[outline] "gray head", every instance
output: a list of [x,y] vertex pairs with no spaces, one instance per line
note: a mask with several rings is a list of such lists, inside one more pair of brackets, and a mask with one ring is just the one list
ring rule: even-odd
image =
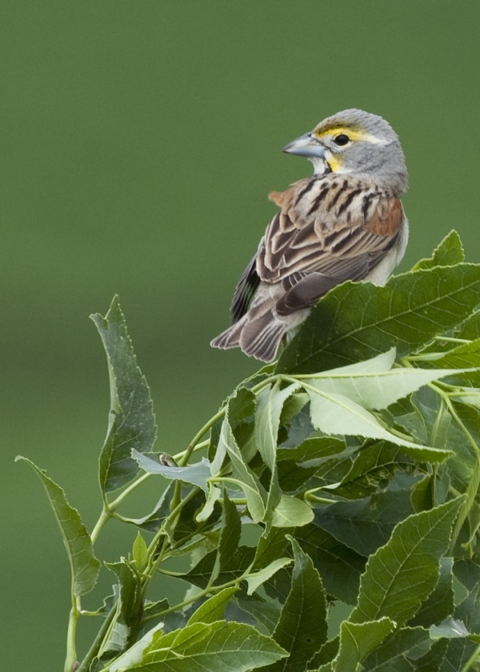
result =
[[375,181],[392,189],[398,194],[407,190],[408,178],[403,151],[397,135],[388,123],[382,117],[356,109],[348,109],[340,112],[323,120],[310,132],[290,143],[284,148],[285,152],[305,156],[311,160],[317,175],[331,172],[339,174],[355,174],[361,176],[374,177]]

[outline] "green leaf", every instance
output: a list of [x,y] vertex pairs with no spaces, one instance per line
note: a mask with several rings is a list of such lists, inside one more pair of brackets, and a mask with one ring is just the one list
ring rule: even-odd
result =
[[[442,410],[443,405],[440,401],[438,395],[428,388],[424,388],[413,395],[412,400],[418,411],[422,416],[426,426],[428,435],[433,444],[438,439],[445,443],[454,453],[448,461],[448,469],[437,471],[434,486],[435,503],[440,503],[445,500],[450,484],[459,492],[464,492],[467,488],[471,489],[472,496],[474,488],[474,478],[479,466],[475,453],[467,438],[456,422],[445,423],[441,414],[445,415],[447,412]],[[458,404],[458,413],[461,418],[462,411],[468,411],[469,407]],[[479,422],[474,415],[472,419],[475,425]],[[447,424],[446,431],[438,433],[436,428],[443,430]]]
[[364,376],[370,374],[380,374],[390,371],[395,362],[396,356],[396,347],[391,347],[390,349],[382,353],[359,362],[331,369],[325,374],[327,377],[331,375],[335,377],[350,379],[350,377],[359,375]]
[[208,491],[208,480],[211,476],[210,469],[210,464],[206,458],[202,458],[198,463],[183,467],[165,465],[146,456],[134,449],[131,456],[137,461],[139,466],[145,471],[152,474],[160,474],[168,479],[174,480],[178,480],[196,485],[206,492]]
[[275,600],[266,600],[260,599],[258,595],[254,595],[253,598],[243,599],[237,599],[236,601],[240,609],[245,613],[253,617],[260,625],[264,626],[268,633],[272,633],[275,628],[279,618],[281,608],[279,602]]
[[255,569],[266,567],[270,562],[286,554],[286,548],[290,549],[290,543],[287,537],[294,529],[285,528],[271,528],[269,531],[265,530],[258,541],[257,545],[254,565]]
[[309,373],[368,359],[393,346],[397,347],[397,355],[401,358],[429,341],[432,337],[456,326],[478,305],[480,292],[480,266],[462,263],[452,267],[438,267],[408,273],[391,278],[385,287],[378,287],[371,284],[346,282],[330,291],[312,311],[300,330],[284,351],[277,365],[276,373]]
[[281,491],[287,494],[294,495],[298,494],[303,495],[306,489],[310,488],[311,479],[320,471],[317,467],[305,468],[302,464],[287,460],[284,460],[277,463],[278,480]]
[[206,500],[204,505],[199,512],[195,515],[195,521],[198,523],[206,522],[211,515],[214,509],[216,502],[220,499],[222,495],[222,491],[217,487],[210,482],[208,484],[208,490]]
[[[432,637],[448,637],[449,641],[443,664],[439,671],[443,672],[450,672],[450,670],[466,670],[470,668],[465,667],[476,652],[478,662],[478,646],[480,642],[480,584],[478,584],[456,608],[452,619],[448,619],[438,628],[432,627],[430,631]],[[474,667],[469,669],[478,669]]]
[[468,637],[469,633],[463,622],[452,618],[448,618],[437,626],[433,624],[430,628],[430,634],[432,638],[436,639],[445,637],[450,639]]
[[260,570],[246,577],[248,586],[247,595],[252,595],[263,583],[269,579],[280,569],[288,565],[292,562],[292,558],[279,558],[274,560],[268,565]]
[[106,667],[91,666],[91,672],[122,672],[126,672],[134,667],[142,658],[143,651],[152,643],[156,633],[161,636],[164,624],[160,622],[144,634],[140,639],[114,660],[115,661]]
[[303,492],[308,481],[318,470],[319,465],[324,469],[329,464],[336,464],[332,457],[338,454],[339,458],[350,456],[351,452],[346,450],[345,441],[331,437],[315,437],[304,441],[298,446],[294,448],[282,447],[277,448],[277,459],[279,482],[283,492],[295,493],[297,491]]
[[224,589],[204,602],[194,613],[190,618],[187,625],[199,622],[206,623],[213,623],[223,619],[225,609],[227,605],[238,590],[237,586]]
[[[413,488],[411,494],[411,501],[413,507],[416,513],[435,507],[434,496],[434,487],[436,474],[431,473],[425,475]],[[440,504],[444,502],[436,502]]]
[[303,550],[307,552],[312,559],[316,568],[321,576],[327,592],[346,603],[351,605],[356,603],[361,574],[364,570],[366,561],[362,556],[338,541],[328,533],[312,524],[298,530],[295,535]]
[[363,669],[367,672],[406,672],[415,669],[415,663],[420,660],[429,652],[432,642],[429,637],[428,630],[419,627],[417,628],[404,628],[399,630],[389,637],[368,656],[363,663]]
[[471,633],[480,634],[480,583],[477,583],[461,603],[456,608],[454,614],[454,618],[462,621]]
[[72,593],[74,597],[79,597],[91,591],[95,586],[100,569],[100,563],[94,556],[92,542],[77,510],[68,503],[64,490],[51,479],[28,458],[18,456],[15,461],[22,460],[31,466],[43,484],[56,519],[61,530],[71,569]]
[[286,652],[270,638],[260,634],[250,625],[232,622],[218,621],[210,624],[195,623],[165,635],[160,630],[148,635],[125,655],[118,658],[110,668],[110,672],[119,672],[123,670],[140,670],[144,672],[215,672],[247,672],[272,663],[285,656]]
[[[255,410],[255,394],[244,385],[258,377],[259,381],[265,376],[255,374],[252,378],[241,383],[222,406],[228,408],[229,418],[229,423],[232,430],[250,426],[253,434],[253,422]],[[213,426],[211,430],[210,445],[208,451],[208,456],[211,463],[211,472],[212,476],[218,475],[220,471],[227,453],[225,444],[220,439],[223,422],[223,418],[220,418]]]
[[297,383],[292,384],[281,390],[279,380],[272,386],[268,386],[258,394],[257,399],[255,421],[255,440],[256,446],[264,462],[270,470],[271,474],[264,519],[268,528],[278,519],[272,514],[275,508],[281,504],[281,490],[279,484],[276,457],[280,419],[284,404],[300,387]]
[[480,338],[480,312],[477,308],[477,311],[475,311],[467,317],[460,325],[458,325],[454,331],[454,336],[461,339],[474,340]]
[[234,399],[230,399],[228,404],[226,413],[222,424],[219,441],[217,449],[217,453],[211,467],[212,476],[216,475],[216,465],[223,463],[223,457],[217,460],[217,454],[221,456],[227,454],[230,458],[232,464],[233,472],[244,492],[248,505],[249,512],[254,522],[258,522],[263,521],[265,514],[265,503],[266,495],[258,480],[244,460],[242,454],[233,434],[229,419],[229,408]]
[[412,402],[413,398],[425,390],[429,390],[436,397],[438,396],[429,388],[424,387],[418,392],[413,394],[410,398],[400,400],[391,406],[389,410],[393,417],[393,421],[396,427],[402,431],[405,430],[417,441],[424,444],[429,444],[430,442],[425,421],[420,411]]
[[[459,380],[460,382],[467,383],[476,387],[480,387],[480,371],[478,368],[480,365],[480,338],[468,342],[457,346],[445,353],[441,353],[433,360],[431,352],[429,359],[423,362],[424,364],[438,368],[457,370],[453,373]],[[477,367],[478,370],[468,370]]]
[[[438,668],[439,672],[457,672],[457,670],[463,672],[465,666],[470,660],[473,654],[476,652],[478,645],[466,638],[462,638],[460,639],[453,639],[448,642],[448,647],[443,660],[441,667]],[[470,668],[473,672],[477,672],[478,667]]]
[[[182,485],[180,496],[181,500],[192,495],[192,489],[195,493],[182,507],[179,518],[175,521],[170,520],[165,529],[165,531],[171,541],[176,545],[185,539],[187,543],[199,533],[203,531],[204,525],[196,522],[196,515],[201,511],[205,504],[205,493],[199,489],[189,485]],[[215,506],[211,515],[208,521],[208,526],[215,526],[221,517],[221,506]]]
[[[442,633],[437,630],[433,629],[432,634],[436,636],[444,636],[451,637],[440,672],[449,672],[452,670],[460,670],[463,672],[464,667],[468,662],[477,650],[480,639],[480,584],[479,582],[456,608],[451,621],[443,626]],[[468,635],[457,637],[462,634],[464,627]],[[449,632],[445,632],[445,628],[449,628]],[[470,668],[474,671],[475,667]]]
[[271,578],[264,582],[264,586],[265,592],[269,598],[284,606],[291,589],[291,581],[292,569],[290,566],[281,569],[274,574]]
[[387,430],[372,413],[357,403],[342,395],[335,393],[329,393],[319,390],[312,391],[308,388],[312,422],[315,428],[327,434],[359,436],[367,438],[382,439],[401,446],[409,455],[423,461],[441,462],[450,455],[452,451],[440,450],[435,448],[421,446]]
[[301,527],[313,521],[314,514],[310,506],[300,499],[286,495],[282,495],[279,503],[273,512],[272,523],[273,527]]
[[414,463],[410,457],[405,455],[399,446],[384,442],[374,442],[364,446],[354,455],[351,467],[335,490],[335,494],[352,499],[361,499],[375,492],[380,488],[385,488],[397,472],[410,472]]
[[454,594],[452,584],[453,576],[452,572],[453,562],[453,558],[445,557],[440,559],[440,574],[438,582],[435,588],[421,607],[413,619],[409,623],[410,626],[422,626],[427,628],[442,621],[453,614],[454,610]]
[[139,531],[133,545],[133,551],[132,555],[136,565],[137,569],[141,572],[147,564],[148,558],[148,549],[147,545]]
[[[305,404],[302,408],[291,420],[288,424],[289,425],[287,438],[282,443],[282,447],[293,448],[298,446],[307,439],[311,438],[316,435],[318,436],[311,422],[309,409],[308,396]],[[303,391],[301,394],[305,394]]]
[[275,466],[278,433],[283,406],[287,399],[293,395],[299,388],[299,383],[291,384],[281,391],[279,381],[277,381],[274,386],[267,386],[257,395],[257,401],[255,419],[255,438],[257,446],[263,460],[272,472]]
[[222,525],[221,529],[218,550],[219,548],[219,562],[220,570],[224,570],[228,566],[231,559],[237,551],[241,534],[241,521],[236,506],[228,497],[225,490],[223,494],[224,498],[222,517]]
[[165,519],[171,512],[170,506],[175,490],[175,482],[170,482],[162,493],[157,503],[151,512],[140,518],[129,518],[125,516],[121,516],[123,521],[137,526],[151,532],[156,532],[158,530]]
[[[468,446],[469,452],[474,458],[470,469],[467,469],[468,475],[463,480],[464,484],[466,481],[466,487],[461,489],[466,493],[466,499],[455,524],[454,533],[454,537],[456,540],[464,523],[468,518],[472,527],[469,535],[470,539],[474,538],[480,523],[476,506],[476,500],[480,487],[480,462],[479,458],[480,434],[480,410],[454,401],[452,405],[455,411],[455,417],[461,431],[461,439],[464,445]],[[457,474],[467,466],[468,462],[465,460],[465,464],[459,464],[458,455],[456,455],[454,460],[452,460],[452,467],[455,468]],[[475,447],[471,446],[470,442],[473,438],[475,442]],[[472,542],[467,542],[468,546]]]
[[[439,560],[448,548],[452,525],[465,498],[460,497],[437,508],[411,516],[396,526],[388,543],[382,547],[368,560],[365,572],[362,577],[357,605],[350,616],[350,621],[359,623],[375,620],[387,616],[401,625],[415,615],[423,601],[430,595],[438,581],[439,569]],[[412,590],[412,576],[415,577],[415,590]]]
[[[356,373],[350,373],[351,366],[338,368],[321,375],[309,378],[307,383],[326,395],[339,395],[350,399],[367,410],[376,410],[385,409],[399,399],[403,398],[427,384],[439,379],[456,373],[455,369],[391,368],[388,362],[385,370],[370,373],[368,369],[369,360],[355,365]],[[364,373],[360,368],[363,364],[367,365]],[[385,356],[381,355],[374,360],[381,359]]]
[[165,617],[165,613],[169,608],[169,603],[167,599],[163,599],[158,601],[153,601],[145,600],[143,606],[143,610],[139,632],[139,638],[142,637],[155,626],[160,625]]
[[468,388],[464,388],[461,390],[459,390],[458,394],[452,394],[451,398],[456,402],[459,402],[463,404],[467,404],[472,406],[480,410],[480,389],[471,389],[471,393],[469,393]]
[[[336,437],[313,437],[305,440],[296,447],[286,447],[280,446],[277,451],[277,461],[288,460],[303,463],[304,466],[316,466],[345,450],[345,441],[337,438]],[[316,459],[315,463],[310,462]]]
[[281,425],[290,425],[294,418],[301,412],[308,401],[308,396],[303,391],[299,391],[288,398],[285,402],[283,406],[280,422]]
[[188,573],[179,575],[180,578],[203,589],[211,582],[212,574],[215,578],[215,584],[219,585],[239,579],[251,566],[255,556],[255,547],[240,546],[234,554],[226,560],[226,564],[217,575],[217,549],[206,554]]
[[232,426],[237,423],[252,419],[255,413],[256,395],[249,389],[245,385],[249,380],[258,384],[265,376],[257,376],[255,373],[252,378],[245,381],[239,385],[229,399],[229,419]]
[[434,641],[429,651],[423,656],[415,660],[415,672],[438,672],[442,666],[449,643],[446,639]]
[[294,556],[294,564],[290,591],[281,612],[279,621],[273,634],[274,640],[290,654],[288,660],[278,662],[268,668],[268,672],[299,672],[305,669],[306,664],[327,640],[326,601],[324,589],[319,574],[315,569],[311,560],[301,549],[297,542],[291,538]]
[[468,590],[472,590],[477,583],[480,582],[480,556],[476,555],[471,558],[467,558],[459,560],[454,563],[453,571],[455,576]]
[[359,665],[372,651],[380,645],[387,636],[395,630],[396,624],[388,618],[384,617],[377,621],[360,623],[362,624],[345,621],[341,624],[340,635],[340,646],[338,654],[334,662],[334,669],[339,672],[355,672],[359,669]]
[[105,563],[108,569],[114,573],[118,580],[118,586],[113,587],[118,591],[118,597],[116,605],[116,613],[103,640],[98,654],[99,658],[110,652],[121,652],[132,638],[132,629],[135,633],[139,630],[143,612],[143,606],[141,598],[141,587],[136,574],[127,562],[123,558],[120,562],[112,563]]
[[119,301],[116,295],[105,318],[98,314],[91,316],[101,337],[106,352],[110,381],[110,403],[111,407],[107,434],[100,457],[99,474],[102,491],[106,493],[123,486],[132,480],[138,472],[138,464],[131,456],[133,448],[142,453],[150,452],[156,437],[156,428],[150,391],[145,379],[138,366]]
[[408,490],[396,490],[392,491],[381,492],[365,499],[348,502],[338,502],[315,511],[315,524],[328,532],[341,542],[354,550],[361,555],[367,556],[376,551],[379,546],[383,546],[388,540],[395,525],[402,520],[408,517],[413,511]]
[[459,235],[455,230],[451,230],[435,249],[431,257],[419,260],[415,265],[412,270],[427,269],[436,266],[452,266],[463,262],[465,258],[463,245]]
[[336,637],[332,639],[327,641],[309,662],[308,669],[313,669],[318,666],[327,665],[332,662],[337,655],[339,650],[340,638],[338,634]]

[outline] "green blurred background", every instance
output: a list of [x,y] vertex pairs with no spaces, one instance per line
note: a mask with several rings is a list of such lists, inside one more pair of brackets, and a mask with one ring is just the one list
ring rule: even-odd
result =
[[[477,0],[387,0],[244,0],[236,3],[223,0],[39,1],[3,0],[0,10],[0,185],[1,233],[2,473],[2,668],[49,672],[62,669],[69,588],[68,568],[60,537],[40,484],[24,464],[13,464],[15,454],[28,455],[61,483],[91,529],[100,508],[95,464],[105,433],[108,408],[108,382],[103,350],[88,313],[106,311],[114,293],[119,293],[141,366],[151,386],[159,427],[159,448],[179,452],[237,382],[258,367],[240,353],[212,351],[208,341],[229,323],[228,307],[235,284],[276,208],[265,196],[312,172],[308,161],[282,154],[280,148],[328,115],[353,105],[383,115],[399,133],[406,153],[412,189],[404,199],[411,226],[411,241],[402,269],[407,269],[455,226],[461,233],[470,259],[478,261],[479,90],[478,81],[480,5]],[[128,551],[134,533],[112,523],[100,545],[100,552],[111,560]],[[136,514],[146,507],[138,501],[130,511]]]

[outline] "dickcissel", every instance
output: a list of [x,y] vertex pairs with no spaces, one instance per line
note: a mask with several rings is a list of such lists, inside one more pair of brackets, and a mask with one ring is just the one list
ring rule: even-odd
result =
[[397,134],[382,117],[356,109],[349,109],[328,117],[309,132],[285,146],[284,152],[306,157],[314,164],[313,177],[301,179],[284,192],[272,192],[268,197],[281,208],[267,228],[256,253],[238,282],[231,305],[232,325],[211,342],[211,346],[224,349],[240,347],[244,353],[264,361],[273,361],[285,336],[287,341],[322,296],[335,286],[347,280],[357,281],[366,280],[382,286],[404,255],[408,239],[408,223],[400,199],[409,184],[403,152]]

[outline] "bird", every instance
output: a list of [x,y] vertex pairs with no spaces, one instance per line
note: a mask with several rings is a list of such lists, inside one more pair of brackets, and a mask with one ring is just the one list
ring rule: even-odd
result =
[[280,347],[289,342],[312,309],[327,292],[345,281],[367,281],[382,286],[403,257],[408,242],[409,226],[400,198],[408,187],[408,175],[403,151],[398,136],[387,121],[380,116],[358,109],[346,109],[324,119],[314,129],[286,145],[282,151],[310,159],[314,169],[313,175],[293,183],[285,192],[270,192],[269,197],[280,209],[267,227],[254,256],[238,281],[231,305],[232,325],[210,342],[212,347],[223,349],[238,347],[247,355],[268,363],[277,357]]

